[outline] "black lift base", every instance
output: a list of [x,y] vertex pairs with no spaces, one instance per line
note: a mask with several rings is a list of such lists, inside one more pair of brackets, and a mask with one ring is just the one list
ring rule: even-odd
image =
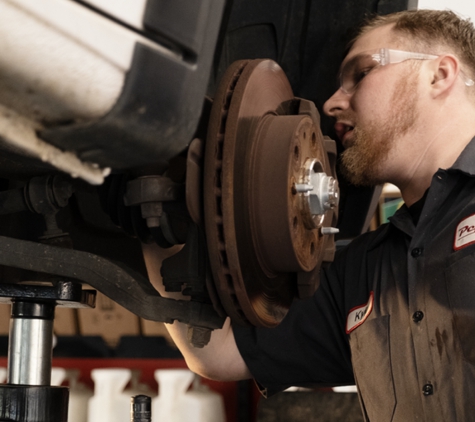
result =
[[67,422],[69,390],[67,387],[35,386],[7,385],[0,385],[0,421],[19,422]]

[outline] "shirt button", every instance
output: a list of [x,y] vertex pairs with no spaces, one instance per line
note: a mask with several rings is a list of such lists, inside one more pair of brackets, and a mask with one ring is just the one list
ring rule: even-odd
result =
[[412,257],[416,258],[422,255],[422,253],[423,249],[421,248],[414,248],[413,250],[412,248],[411,255]]
[[412,318],[415,323],[419,323],[424,317],[424,315],[422,311],[417,311],[413,314]]
[[429,384],[424,385],[422,390],[424,395],[427,396],[432,395],[433,393],[433,385],[429,383]]

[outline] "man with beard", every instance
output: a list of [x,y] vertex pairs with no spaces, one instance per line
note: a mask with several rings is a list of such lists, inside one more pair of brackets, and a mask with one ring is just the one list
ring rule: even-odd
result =
[[[357,383],[365,419],[376,422],[441,421],[475,421],[475,203],[475,85],[475,32],[472,24],[447,11],[407,11],[372,20],[362,29],[341,66],[340,87],[324,106],[324,111],[336,119],[335,129],[346,150],[342,160],[349,178],[356,184],[376,184],[391,182],[400,188],[405,204],[387,225],[357,238],[346,248],[337,252],[334,262],[322,270],[320,286],[311,299],[295,302],[283,322],[275,329],[229,327],[214,331],[209,345],[200,350],[188,347],[185,327],[176,323],[169,329],[192,370],[210,378],[232,380],[254,377],[268,395],[291,386],[341,385]],[[145,254],[151,277],[158,279],[158,256],[153,249],[146,249]]]

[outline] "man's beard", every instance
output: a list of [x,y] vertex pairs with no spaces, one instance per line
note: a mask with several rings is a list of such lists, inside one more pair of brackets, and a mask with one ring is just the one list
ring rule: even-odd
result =
[[413,127],[418,115],[417,108],[417,80],[415,75],[408,75],[402,78],[400,84],[396,88],[391,99],[391,107],[392,115],[383,120],[374,121],[362,128],[356,125],[353,134],[353,144],[341,154],[342,171],[345,177],[353,184],[363,186],[371,186],[387,182],[384,178],[383,173],[384,166],[391,150],[397,148],[396,139],[405,134]]

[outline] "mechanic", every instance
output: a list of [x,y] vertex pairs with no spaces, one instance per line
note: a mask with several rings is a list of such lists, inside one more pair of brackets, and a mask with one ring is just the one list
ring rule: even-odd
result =
[[[337,252],[334,263],[322,270],[321,285],[311,299],[295,302],[282,324],[275,329],[232,327],[227,322],[223,329],[214,331],[209,345],[202,349],[188,347],[185,325],[177,323],[168,327],[192,370],[206,377],[224,380],[236,380],[254,377],[265,393],[271,394],[291,386],[310,386],[357,384],[365,419],[375,422],[442,421],[475,421],[475,138],[475,31],[472,24],[449,11],[403,11],[374,19],[361,29],[341,67],[340,87],[324,106],[324,112],[336,119],[336,130],[345,148],[342,160],[348,176],[355,184],[372,185],[390,182],[399,187],[405,203],[388,224],[357,238],[346,248]],[[159,283],[160,261],[164,252],[155,247],[145,247],[145,255],[152,281]]]

